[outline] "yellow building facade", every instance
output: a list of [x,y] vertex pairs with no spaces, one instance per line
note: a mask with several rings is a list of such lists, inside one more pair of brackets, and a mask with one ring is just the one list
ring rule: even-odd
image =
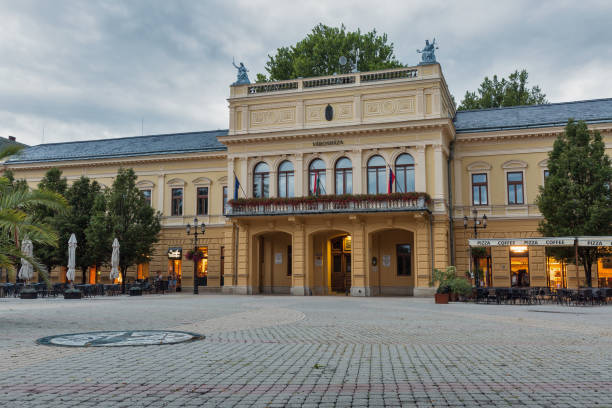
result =
[[[608,154],[612,149],[612,100],[603,100],[476,111],[456,112],[439,63],[398,69],[229,87],[229,130],[33,146],[3,165],[35,187],[49,168],[58,167],[70,182],[84,175],[109,187],[119,167],[133,167],[138,177],[138,186],[162,216],[162,231],[150,262],[131,269],[128,280],[176,273],[182,290],[192,290],[195,278],[200,290],[242,294],[273,293],[300,295],[349,294],[353,296],[401,295],[426,296],[434,293],[430,284],[432,269],[455,264],[460,275],[469,269],[483,269],[482,284],[492,286],[576,286],[576,268],[555,263],[544,247],[515,248],[511,246],[485,248],[471,254],[466,241],[474,237],[472,229],[464,227],[464,216],[487,216],[488,228],[479,230],[479,238],[536,237],[540,215],[534,201],[545,178],[547,153],[569,117],[584,120],[603,134]],[[185,226],[196,218],[207,227],[197,246],[207,256],[196,265],[184,257],[194,246],[193,237],[186,234]],[[604,258],[597,266],[597,279],[602,285],[612,284],[612,265]],[[108,267],[100,266],[89,271],[87,282],[108,282]],[[63,272],[59,269],[53,272],[53,280],[61,281]]]

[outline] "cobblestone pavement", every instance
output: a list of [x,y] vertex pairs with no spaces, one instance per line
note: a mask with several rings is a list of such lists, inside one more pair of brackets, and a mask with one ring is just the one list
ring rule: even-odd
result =
[[[431,299],[379,298],[190,295],[92,298],[79,301],[0,299],[0,407],[156,407],[211,406],[311,407],[354,406],[473,406],[612,407],[612,306],[590,307],[477,305],[469,304],[435,305]],[[173,345],[108,348],[62,348],[34,344],[37,338],[57,334],[124,329],[166,329],[205,333],[205,340]]]

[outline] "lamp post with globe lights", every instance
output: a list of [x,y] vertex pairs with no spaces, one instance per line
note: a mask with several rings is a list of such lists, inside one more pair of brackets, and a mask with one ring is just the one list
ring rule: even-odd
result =
[[[474,234],[474,238],[477,239],[478,237],[478,229],[485,229],[487,226],[487,215],[483,213],[482,220],[478,220],[478,214],[477,209],[474,208],[472,211],[472,218]],[[472,270],[473,263],[472,258],[472,254],[471,247],[469,247],[470,253],[470,271],[474,277],[475,285],[478,289],[480,282],[480,276],[478,276],[478,268],[476,265],[476,270],[474,273]],[[465,229],[468,229],[469,219],[467,216],[464,216],[463,223]]]
[[[203,235],[205,232],[205,223],[198,224],[198,220],[197,217],[194,217],[193,223],[194,247],[193,253],[194,269],[194,284],[193,293],[198,295],[197,272],[197,264],[199,259],[196,255],[198,251],[198,234]],[[191,235],[191,230],[192,226],[188,223],[186,226],[187,235]]]

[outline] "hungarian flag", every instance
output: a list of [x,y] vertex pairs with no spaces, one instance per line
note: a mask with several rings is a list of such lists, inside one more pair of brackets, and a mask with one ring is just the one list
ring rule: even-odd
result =
[[313,195],[318,196],[319,194],[319,183],[318,172],[315,172],[314,179],[313,191]]
[[393,184],[395,180],[395,175],[390,166],[388,166],[389,168],[388,187],[388,194],[391,194],[393,190]]

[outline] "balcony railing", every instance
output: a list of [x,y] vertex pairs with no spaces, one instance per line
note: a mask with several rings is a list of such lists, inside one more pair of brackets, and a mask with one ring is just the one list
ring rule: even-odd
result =
[[430,198],[426,193],[395,193],[393,194],[367,195],[354,195],[284,198],[271,198],[265,199],[257,198],[232,200],[226,213],[227,217],[248,216],[302,215],[330,213],[358,213],[381,212],[424,211],[429,210]]
[[418,68],[399,68],[397,69],[384,70],[364,73],[354,73],[315,78],[300,78],[293,80],[264,83],[257,83],[248,86],[248,94],[253,95],[276,92],[287,91],[299,91],[322,87],[348,85],[386,80],[413,79],[419,76]]

